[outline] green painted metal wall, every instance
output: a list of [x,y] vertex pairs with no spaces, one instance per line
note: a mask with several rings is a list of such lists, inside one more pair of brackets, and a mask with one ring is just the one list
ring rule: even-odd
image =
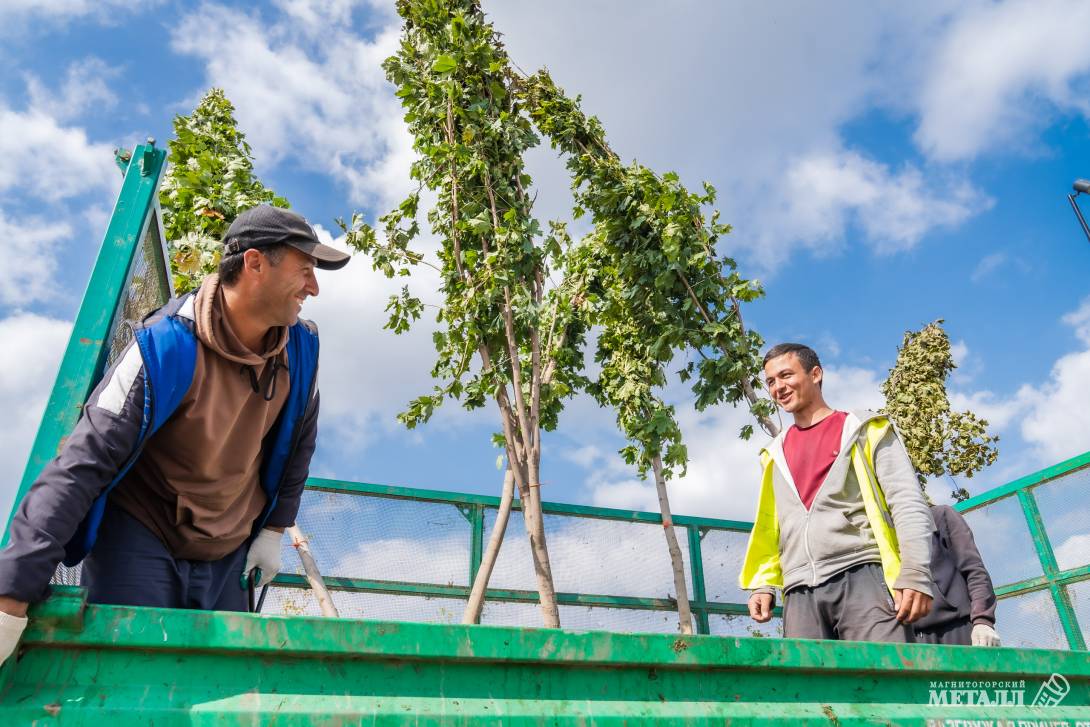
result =
[[[64,589],[36,611],[18,660],[0,669],[0,725],[77,725],[464,725],[820,724],[962,725],[964,720],[991,720],[991,725],[1073,725],[1090,719],[1090,660],[1084,654],[1064,652],[645,634],[575,633],[553,630],[281,617],[84,605],[79,589]],[[1050,697],[1057,705],[1031,706]]]

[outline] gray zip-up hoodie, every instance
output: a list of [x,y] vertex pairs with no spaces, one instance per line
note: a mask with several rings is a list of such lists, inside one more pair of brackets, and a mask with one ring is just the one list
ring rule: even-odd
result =
[[[858,564],[881,561],[880,553],[865,510],[860,489],[849,455],[852,443],[865,443],[865,424],[880,415],[867,411],[847,414],[840,448],[826,478],[820,486],[809,510],[803,505],[784,455],[783,444],[786,429],[765,448],[774,461],[773,484],[780,535],[779,547],[785,592],[800,586],[816,587],[835,575]],[[894,587],[912,589],[931,596],[930,551],[934,523],[907,452],[894,428],[890,429],[874,450],[874,469],[890,510],[899,545],[902,567]],[[772,592],[771,588],[760,588],[759,592]]]

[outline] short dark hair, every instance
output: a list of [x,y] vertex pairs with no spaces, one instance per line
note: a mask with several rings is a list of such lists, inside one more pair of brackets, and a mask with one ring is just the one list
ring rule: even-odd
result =
[[772,359],[788,354],[794,354],[798,359],[806,372],[810,372],[816,367],[820,367],[821,363],[817,354],[813,349],[803,344],[786,342],[773,346],[765,355],[763,360],[762,367],[768,363]]
[[[223,256],[220,261],[218,268],[218,272],[221,284],[227,287],[233,286],[239,279],[243,266],[244,251]],[[268,258],[271,265],[276,266],[282,261],[286,253],[288,245],[279,243],[259,248],[251,248],[257,249]]]

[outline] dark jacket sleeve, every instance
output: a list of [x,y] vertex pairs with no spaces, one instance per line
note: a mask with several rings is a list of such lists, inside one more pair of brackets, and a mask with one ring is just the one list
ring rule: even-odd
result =
[[316,386],[302,423],[298,444],[286,467],[284,479],[276,505],[266,521],[266,527],[280,527],[285,528],[294,525],[304,487],[309,474],[310,463],[316,447],[317,425],[320,397]]
[[963,516],[952,508],[944,508],[951,548],[955,556],[958,569],[965,578],[970,597],[970,618],[973,623],[985,623],[994,626],[996,605],[997,601],[990,575],[986,569],[972,533]]
[[[17,508],[11,522],[9,543],[0,553],[0,594],[22,601],[35,602],[48,596],[50,579],[64,555],[64,549],[95,500],[116,476],[131,454],[138,438],[144,405],[144,377],[137,347],[134,361],[127,349],[92,393],[74,429],[65,440],[56,458],[46,465]],[[128,375],[119,375],[118,367],[128,366]]]

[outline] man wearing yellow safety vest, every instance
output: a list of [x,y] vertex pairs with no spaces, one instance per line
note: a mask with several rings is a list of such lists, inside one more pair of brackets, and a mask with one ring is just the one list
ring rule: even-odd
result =
[[771,620],[775,587],[784,591],[784,633],[785,637],[897,642],[915,641],[911,623],[929,613],[932,601],[930,555],[933,521],[904,445],[886,416],[836,411],[827,405],[822,394],[823,371],[817,354],[807,346],[785,342],[770,349],[764,358],[764,374],[771,397],[782,410],[793,415],[795,422],[761,451],[762,476],[758,510],[740,576],[741,588],[754,591],[748,602],[751,618],[761,623]]

